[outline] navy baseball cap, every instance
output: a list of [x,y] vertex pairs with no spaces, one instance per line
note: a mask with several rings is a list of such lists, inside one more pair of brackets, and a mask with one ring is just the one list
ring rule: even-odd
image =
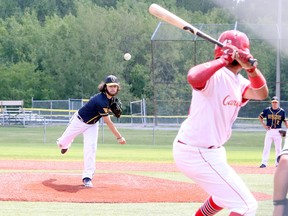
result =
[[105,80],[105,84],[108,86],[116,85],[119,86],[119,82],[117,77],[113,75],[110,75],[106,77]]
[[274,96],[273,98],[272,96],[272,101],[270,102],[274,103],[272,102],[277,102],[278,104],[279,100],[278,97]]

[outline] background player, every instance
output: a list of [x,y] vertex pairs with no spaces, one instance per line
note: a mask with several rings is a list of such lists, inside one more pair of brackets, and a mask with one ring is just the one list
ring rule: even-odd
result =
[[[277,158],[281,150],[282,146],[282,137],[279,132],[282,126],[282,122],[284,122],[287,129],[288,125],[288,124],[285,118],[286,118],[286,114],[284,109],[279,106],[279,99],[275,96],[274,95],[271,102],[272,106],[266,108],[260,113],[258,117],[266,132],[264,143],[264,147],[262,155],[262,161],[260,167],[260,168],[264,168],[267,166],[271,147],[272,142],[274,142],[275,148],[275,166],[277,166],[278,165]],[[266,125],[264,122],[264,118],[266,118]]]
[[112,98],[116,96],[120,89],[120,85],[118,79],[114,75],[110,75],[106,77],[105,81],[100,83],[98,87],[100,92],[94,96],[81,108],[73,115],[68,126],[62,135],[57,141],[59,148],[61,148],[61,153],[65,154],[70,147],[75,137],[83,133],[84,143],[84,170],[82,175],[82,179],[85,187],[92,187],[92,179],[96,168],[95,165],[96,151],[97,147],[98,137],[99,120],[102,118],[116,138],[120,144],[125,144],[126,142],[125,138],[119,132],[111,120],[109,114],[109,110]]
[[[231,136],[233,122],[236,120],[240,108],[246,104],[249,99],[262,100],[268,96],[268,90],[265,79],[259,69],[248,63],[248,59],[252,57],[249,50],[250,48],[249,40],[245,34],[236,30],[231,30],[222,33],[219,38],[220,42],[225,43],[223,48],[216,46],[214,52],[215,60],[210,61],[193,67],[188,71],[187,79],[193,89],[191,104],[188,117],[182,124],[174,142],[173,151],[174,159],[178,168],[207,192],[210,196],[194,215],[199,216],[207,216],[214,215],[223,208],[227,208],[230,212],[229,216],[235,216],[240,215],[251,216],[256,214],[257,202],[242,180],[236,173],[227,163],[225,148],[223,146]],[[248,79],[244,78],[239,72],[243,69],[246,69]]]

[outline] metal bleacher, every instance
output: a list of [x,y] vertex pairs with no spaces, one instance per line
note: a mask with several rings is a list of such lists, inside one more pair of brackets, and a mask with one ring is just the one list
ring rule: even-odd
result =
[[24,101],[22,100],[0,100],[0,125],[24,125],[28,124],[32,122],[43,122],[43,117],[40,116],[24,109]]

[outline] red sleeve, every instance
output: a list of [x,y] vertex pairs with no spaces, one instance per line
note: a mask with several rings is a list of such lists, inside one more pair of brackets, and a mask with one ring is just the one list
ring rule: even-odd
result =
[[244,104],[248,102],[250,100],[243,97],[250,86],[249,84],[248,87],[247,85],[242,94],[242,104]]
[[188,72],[187,79],[190,85],[194,88],[200,90],[204,88],[206,84],[206,83],[210,78],[213,75],[221,68],[227,65],[228,64],[224,61],[220,59],[216,59],[208,62],[197,65],[191,68]]

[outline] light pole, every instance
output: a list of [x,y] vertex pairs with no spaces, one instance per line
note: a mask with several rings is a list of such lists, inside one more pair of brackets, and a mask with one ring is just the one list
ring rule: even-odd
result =
[[281,73],[280,62],[280,50],[281,46],[282,32],[282,0],[278,0],[278,16],[277,25],[276,25],[278,30],[277,39],[277,52],[276,69],[276,95],[280,100],[281,94],[281,86],[280,77]]

